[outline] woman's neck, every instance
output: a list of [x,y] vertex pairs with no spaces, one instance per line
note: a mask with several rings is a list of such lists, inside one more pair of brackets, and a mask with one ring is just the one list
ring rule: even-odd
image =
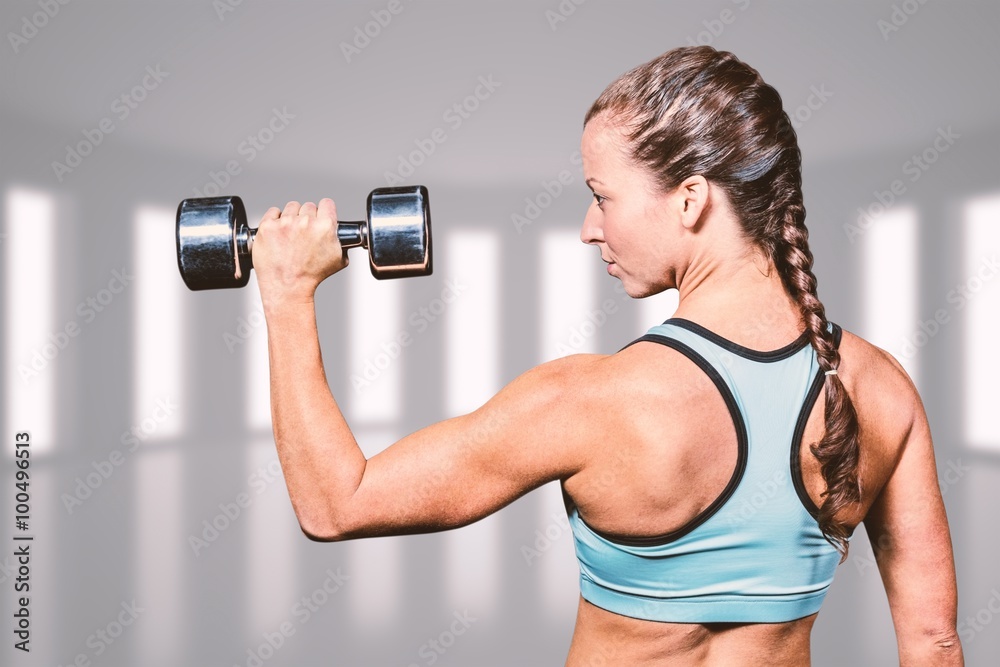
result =
[[786,291],[777,269],[759,255],[747,256],[744,252],[742,256],[723,258],[703,258],[692,263],[678,280],[679,303],[675,316],[691,320],[734,342],[752,349],[765,350],[776,349],[792,341],[800,334],[804,327],[799,307]]

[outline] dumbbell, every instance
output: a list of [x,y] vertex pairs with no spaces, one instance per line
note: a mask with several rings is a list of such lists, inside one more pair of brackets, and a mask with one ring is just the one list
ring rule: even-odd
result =
[[[248,226],[244,204],[238,196],[184,199],[177,209],[176,232],[178,266],[185,284],[192,290],[199,290],[242,287],[247,284],[252,266],[251,248],[257,230]],[[358,246],[368,249],[371,273],[378,279],[431,275],[432,268],[431,224],[427,189],[423,186],[377,188],[368,195],[366,220],[357,222],[339,222],[337,231],[340,244],[345,249]]]

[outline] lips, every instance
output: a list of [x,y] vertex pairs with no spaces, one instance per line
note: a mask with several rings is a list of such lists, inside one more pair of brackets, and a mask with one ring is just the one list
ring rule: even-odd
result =
[[612,260],[606,259],[602,254],[601,258],[607,265],[607,269],[610,274],[612,268],[615,264],[616,263]]

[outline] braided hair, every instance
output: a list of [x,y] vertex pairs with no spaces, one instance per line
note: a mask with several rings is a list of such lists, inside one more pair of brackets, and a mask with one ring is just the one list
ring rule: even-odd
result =
[[[817,281],[813,271],[813,256],[809,248],[801,184],[801,154],[794,129],[776,89],[764,82],[759,73],[732,54],[709,46],[679,47],[631,70],[609,85],[587,112],[584,124],[599,116],[613,122],[624,132],[629,158],[652,175],[664,193],[675,188],[689,175],[702,175],[725,192],[738,218],[744,235],[774,264],[788,293],[799,306],[808,336],[823,371],[836,371],[841,360],[823,305],[817,295]],[[859,456],[859,425],[854,405],[837,373],[825,374],[825,433],[810,449],[820,464],[826,487],[817,520],[824,537],[846,558],[849,532],[847,526],[837,518],[842,509],[861,500],[858,472]]]

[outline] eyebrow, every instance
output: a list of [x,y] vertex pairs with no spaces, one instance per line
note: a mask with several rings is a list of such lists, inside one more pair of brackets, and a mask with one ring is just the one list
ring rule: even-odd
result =
[[604,183],[598,179],[592,177],[587,179],[586,179],[585,183],[590,187],[591,187],[591,182],[594,182],[599,184],[604,185]]

